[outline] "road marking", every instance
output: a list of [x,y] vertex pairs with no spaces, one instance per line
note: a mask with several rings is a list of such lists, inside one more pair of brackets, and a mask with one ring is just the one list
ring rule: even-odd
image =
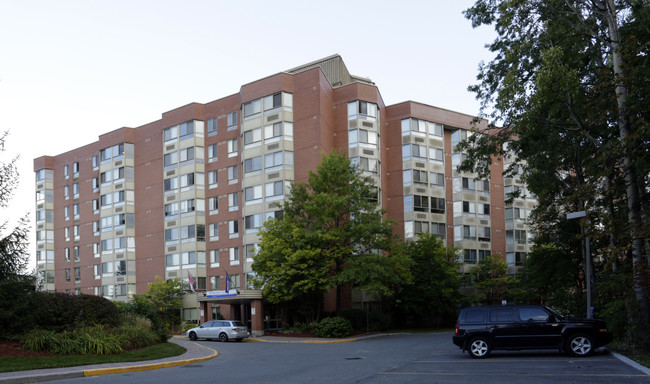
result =
[[520,362],[524,363],[533,362],[566,362],[570,363],[579,362],[593,362],[614,361],[618,360],[614,358],[609,359],[578,359],[560,360],[538,359],[483,359],[481,360],[477,359],[455,360],[434,360],[414,361],[414,363],[462,363],[460,364],[469,363],[499,363],[503,362],[505,363]]
[[471,373],[460,373],[444,372],[440,373],[436,372],[379,372],[378,375],[419,375],[442,376],[495,376],[499,377],[506,376],[514,376],[519,377],[523,376],[532,377],[540,376],[549,377],[650,377],[650,375],[642,374],[557,374],[549,373],[545,374],[541,373],[537,374],[519,373],[497,373],[491,374],[483,372]]

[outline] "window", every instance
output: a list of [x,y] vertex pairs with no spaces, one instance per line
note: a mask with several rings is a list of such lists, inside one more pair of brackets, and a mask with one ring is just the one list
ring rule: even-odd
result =
[[377,116],[378,109],[376,104],[365,101],[358,100],[348,103],[348,119],[357,118],[369,120],[375,120]]
[[526,210],[522,208],[517,208],[511,207],[509,208],[505,208],[505,218],[507,219],[526,220],[527,218]]
[[92,164],[93,170],[96,170],[99,166],[99,157],[98,155],[94,155],[92,158]]
[[210,250],[210,263],[212,268],[219,267],[220,260],[219,257],[219,250]]
[[214,214],[218,213],[218,197],[216,196],[212,197],[211,196],[208,200],[208,209],[210,213],[210,214]]
[[174,126],[163,130],[163,140],[165,141],[169,141],[178,138],[178,126]]
[[[238,265],[240,260],[239,249],[239,247],[234,247],[229,249],[229,260],[231,265]],[[230,278],[232,279],[233,276],[231,274]],[[232,285],[230,286],[234,288]]]
[[177,177],[173,177],[164,180],[164,191],[166,192],[178,189],[178,179]]
[[231,184],[237,183],[238,177],[238,166],[236,165],[234,165],[227,168],[228,172],[228,183]]
[[180,178],[180,186],[181,188],[190,187],[194,185],[195,183],[195,174],[193,173],[188,173],[190,174],[181,175]]
[[179,239],[179,228],[170,228],[165,230],[165,241],[168,242],[177,242]]
[[64,196],[67,201],[69,199],[70,193],[69,187],[70,186],[66,185],[64,187]]
[[476,229],[477,227],[475,226],[463,225],[463,239],[466,240],[476,240],[476,236],[477,234]]
[[65,270],[65,280],[66,282],[70,282],[71,280],[71,275],[70,270],[71,269],[67,268]]
[[444,187],[445,176],[441,173],[431,172],[430,175],[430,186],[432,187],[436,187],[440,186]]
[[207,146],[208,154],[208,162],[213,162],[217,160],[217,144],[212,144]]
[[243,107],[243,111],[244,119],[245,120],[256,117],[261,113],[261,101],[262,100],[258,99],[250,102],[244,103]]
[[293,169],[293,152],[287,152],[280,151],[265,155],[264,162],[265,170],[266,172],[271,171],[278,169],[282,167],[286,164],[289,169]]
[[491,231],[490,227],[485,227],[479,226],[478,229],[478,241],[482,241],[489,242],[491,238]]
[[215,290],[219,290],[219,286],[220,282],[219,276],[210,276],[210,290],[214,291]]
[[79,168],[79,162],[74,162],[72,167],[73,171],[73,175],[74,177],[78,177],[79,175],[80,166]]
[[239,209],[238,204],[239,206],[238,196],[238,192],[233,192],[235,193],[229,193],[228,196],[228,204],[229,212],[235,211]]
[[208,184],[210,188],[216,188],[218,185],[218,172],[217,170],[213,170],[208,172]]
[[352,147],[360,146],[368,148],[377,148],[378,140],[378,136],[377,132],[360,129],[349,130],[348,135],[349,146]]
[[245,220],[245,229],[247,233],[255,233],[259,231],[259,229],[262,225],[262,214],[260,213],[261,214],[257,214],[246,216],[244,222]]
[[196,203],[194,199],[189,199],[180,202],[180,212],[181,214],[186,213],[188,213],[196,211]]
[[246,244],[244,250],[247,262],[248,261],[253,261],[254,255],[256,254],[257,250],[257,244]]
[[431,197],[431,212],[434,213],[438,213],[440,214],[445,212],[445,198]]
[[428,212],[429,210],[429,197],[427,196],[414,195],[413,198],[413,210],[417,212]]
[[65,206],[64,209],[64,216],[66,221],[70,219],[70,208],[69,206]]
[[165,215],[166,217],[179,215],[178,214],[179,212],[179,206],[177,202],[173,203],[167,204],[165,206]]
[[182,149],[179,152],[179,158],[181,163],[194,160],[195,156],[195,147],[190,147]]
[[283,197],[283,182],[281,181],[275,181],[277,182],[273,182],[265,184],[265,195],[267,200],[270,200],[279,199]]
[[425,184],[425,186],[428,182],[428,173],[427,171],[419,170],[412,170],[413,178],[413,182],[417,184]]
[[211,241],[215,241],[219,240],[219,234],[218,223],[212,223],[208,225],[209,233],[209,240]]
[[477,261],[477,251],[472,249],[465,249],[464,252],[464,262],[467,263],[475,264]]
[[65,179],[68,179],[69,177],[69,165],[65,164],[63,170]]
[[92,180],[92,188],[93,192],[99,192],[99,186],[100,188],[99,179],[98,177],[93,177]]
[[216,118],[215,118],[208,119],[207,129],[208,135],[208,136],[212,136],[217,134],[217,120]]
[[183,138],[191,136],[194,134],[194,122],[192,121],[187,121],[189,122],[182,123],[180,124],[179,129],[180,133],[180,137]]
[[257,186],[248,187],[244,189],[245,199],[246,205],[252,204],[259,203],[263,197],[263,190],[261,185],[257,185]]
[[95,279],[99,279],[101,276],[101,264],[94,264],[93,267],[93,275]]
[[179,254],[167,254],[166,257],[166,267],[175,267],[180,265],[180,258]]
[[265,212],[265,216],[264,219],[265,221],[271,219],[281,219],[283,215],[283,211],[281,210],[276,210],[278,211]]
[[275,124],[267,126],[264,128],[265,132],[264,131],[265,140],[269,141],[270,140],[274,138],[277,138],[282,136],[282,123],[275,123]]
[[115,274],[118,276],[122,276],[126,275],[127,269],[127,264],[125,260],[115,261]]
[[431,228],[431,233],[438,236],[442,238],[446,238],[446,225],[443,223],[439,223],[433,222]]
[[416,160],[425,161],[427,157],[427,147],[425,146],[414,144],[407,144],[402,146],[402,161]]
[[195,251],[191,251],[189,252],[185,252],[181,253],[181,261],[183,265],[195,265],[197,262],[197,256]]
[[70,248],[65,248],[64,253],[65,261],[69,261],[68,262],[71,260],[70,255]]
[[237,138],[235,138],[227,141],[227,153],[229,158],[237,156],[238,152],[238,142]]
[[236,111],[227,114],[227,129],[228,131],[232,130],[237,129],[238,120],[237,117],[237,113]]
[[260,143],[262,139],[261,135],[262,135],[261,131],[263,130],[260,128],[256,128],[251,130],[244,132],[244,145],[245,147],[250,146],[252,146],[252,144]]
[[476,186],[477,191],[489,193],[490,187],[489,181],[485,180],[476,180],[475,184]]
[[244,173],[248,173],[252,172],[259,171],[262,169],[262,158],[263,157],[260,156],[251,158],[244,160]]
[[439,148],[429,147],[429,158],[430,162],[435,163],[442,163],[444,160],[444,156],[443,149]]
[[467,139],[468,135],[468,131],[459,129],[452,132],[451,137],[452,147],[455,147],[460,141],[465,140]]
[[229,222],[229,238],[234,238],[239,237],[239,224],[238,220],[232,220],[230,221]]
[[354,157],[350,159],[352,164],[358,167],[358,169],[364,172],[368,172],[374,174],[378,174],[379,164],[379,160],[375,159],[363,157]]
[[481,203],[477,203],[477,212],[479,216],[481,216],[485,217],[490,215],[490,204]]
[[267,111],[273,109],[278,108],[282,106],[282,93],[277,93],[272,95],[264,97],[264,110]]
[[73,214],[75,219],[78,219],[80,215],[80,208],[79,204],[73,204]]

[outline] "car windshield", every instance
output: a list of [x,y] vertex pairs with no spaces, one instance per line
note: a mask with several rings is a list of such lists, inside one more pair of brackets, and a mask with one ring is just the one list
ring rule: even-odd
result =
[[553,314],[558,320],[564,319],[564,316],[560,314],[560,313],[553,309],[547,306],[544,306],[547,310]]

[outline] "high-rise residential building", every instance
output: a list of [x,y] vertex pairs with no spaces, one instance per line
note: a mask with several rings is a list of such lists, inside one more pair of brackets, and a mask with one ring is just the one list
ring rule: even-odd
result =
[[[473,116],[410,101],[386,106],[376,85],[369,79],[350,75],[340,56],[335,55],[243,85],[239,93],[204,104],[192,103],[164,113],[161,119],[136,128],[121,128],[100,136],[97,141],[61,154],[35,158],[36,200],[37,267],[45,289],[70,293],[99,295],[123,302],[132,294],[143,293],[156,278],[181,278],[199,291],[185,295],[183,318],[190,321],[204,321],[222,316],[247,321],[255,335],[277,326],[283,316],[280,309],[265,303],[261,291],[251,287],[252,256],[259,241],[258,229],[266,219],[280,215],[279,207],[293,182],[304,182],[321,159],[321,155],[332,150],[346,151],[353,163],[376,182],[378,202],[398,224],[397,230],[407,241],[426,231],[442,237],[446,245],[461,247],[464,272],[488,255],[502,255],[515,268],[530,250],[525,216],[535,204],[529,195],[506,205],[505,193],[514,188],[525,188],[517,178],[503,178],[503,162],[493,162],[490,180],[478,180],[476,175],[455,170],[464,155],[455,151],[455,144],[471,133]],[[334,302],[328,295],[325,306],[334,308]],[[347,300],[347,305],[357,305],[353,294]]]

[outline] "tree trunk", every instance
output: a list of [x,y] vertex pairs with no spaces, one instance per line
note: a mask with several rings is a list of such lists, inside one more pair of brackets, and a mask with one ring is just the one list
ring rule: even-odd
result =
[[615,79],[618,114],[619,136],[623,147],[622,166],[626,187],[628,215],[632,238],[631,251],[634,269],[633,282],[637,308],[640,318],[640,323],[637,327],[637,336],[640,342],[645,343],[648,339],[648,333],[646,329],[649,318],[648,300],[644,285],[647,261],[644,257],[643,252],[644,239],[642,233],[641,207],[638,180],[634,164],[630,158],[628,141],[632,132],[631,124],[626,105],[628,94],[628,90],[625,84],[625,79],[618,27],[615,0],[606,0],[606,6],[605,17],[608,23],[609,39]]

